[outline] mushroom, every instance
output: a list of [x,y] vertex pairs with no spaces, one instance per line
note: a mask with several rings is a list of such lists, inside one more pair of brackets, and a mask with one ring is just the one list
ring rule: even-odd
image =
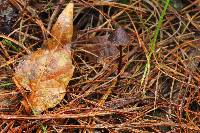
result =
[[[109,40],[110,40],[112,44],[116,46],[120,53],[119,61],[118,70],[118,74],[120,73],[122,65],[122,60],[123,46],[125,46],[129,43],[130,39],[127,33],[123,28],[120,27],[118,28],[114,31],[114,33],[109,36]],[[119,75],[117,80],[119,81],[120,80],[120,76]]]

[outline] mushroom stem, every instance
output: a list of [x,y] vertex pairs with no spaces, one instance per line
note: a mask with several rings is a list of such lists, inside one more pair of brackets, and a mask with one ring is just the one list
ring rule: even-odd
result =
[[119,76],[122,66],[122,54],[123,50],[122,52],[122,46],[120,45],[117,47],[120,53],[120,55],[118,61],[118,74],[116,86],[118,88],[121,77],[120,74]]

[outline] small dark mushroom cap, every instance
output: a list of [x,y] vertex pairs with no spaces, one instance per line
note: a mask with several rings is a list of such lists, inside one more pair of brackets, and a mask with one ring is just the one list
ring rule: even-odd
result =
[[114,33],[109,36],[109,40],[112,41],[110,42],[117,46],[124,46],[128,44],[130,40],[130,39],[127,33],[123,28],[120,27],[118,28],[114,31]]

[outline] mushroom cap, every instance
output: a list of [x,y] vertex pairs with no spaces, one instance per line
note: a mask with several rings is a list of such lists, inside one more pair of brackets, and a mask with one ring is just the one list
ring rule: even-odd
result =
[[110,35],[109,38],[110,41],[117,46],[124,46],[128,44],[130,40],[130,39],[127,33],[123,28],[120,27],[116,29],[113,33],[113,34]]

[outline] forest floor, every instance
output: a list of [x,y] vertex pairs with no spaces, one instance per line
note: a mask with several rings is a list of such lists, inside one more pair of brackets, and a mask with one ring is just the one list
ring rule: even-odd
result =
[[122,0],[115,1],[109,0],[74,0],[74,29],[71,47],[72,58],[74,69],[73,77],[66,88],[67,92],[64,98],[59,104],[52,108],[46,110],[38,115],[34,115],[27,112],[21,101],[25,99],[24,95],[30,95],[31,91],[20,88],[13,80],[15,69],[20,61],[29,54],[41,48],[44,48],[43,43],[49,36],[49,31],[60,13],[68,3],[63,0],[0,0],[0,132],[7,132],[90,132],[100,133],[113,132],[127,133],[136,132],[156,132],[160,133],[185,132],[196,133],[200,132],[200,24],[200,4],[199,0]]

